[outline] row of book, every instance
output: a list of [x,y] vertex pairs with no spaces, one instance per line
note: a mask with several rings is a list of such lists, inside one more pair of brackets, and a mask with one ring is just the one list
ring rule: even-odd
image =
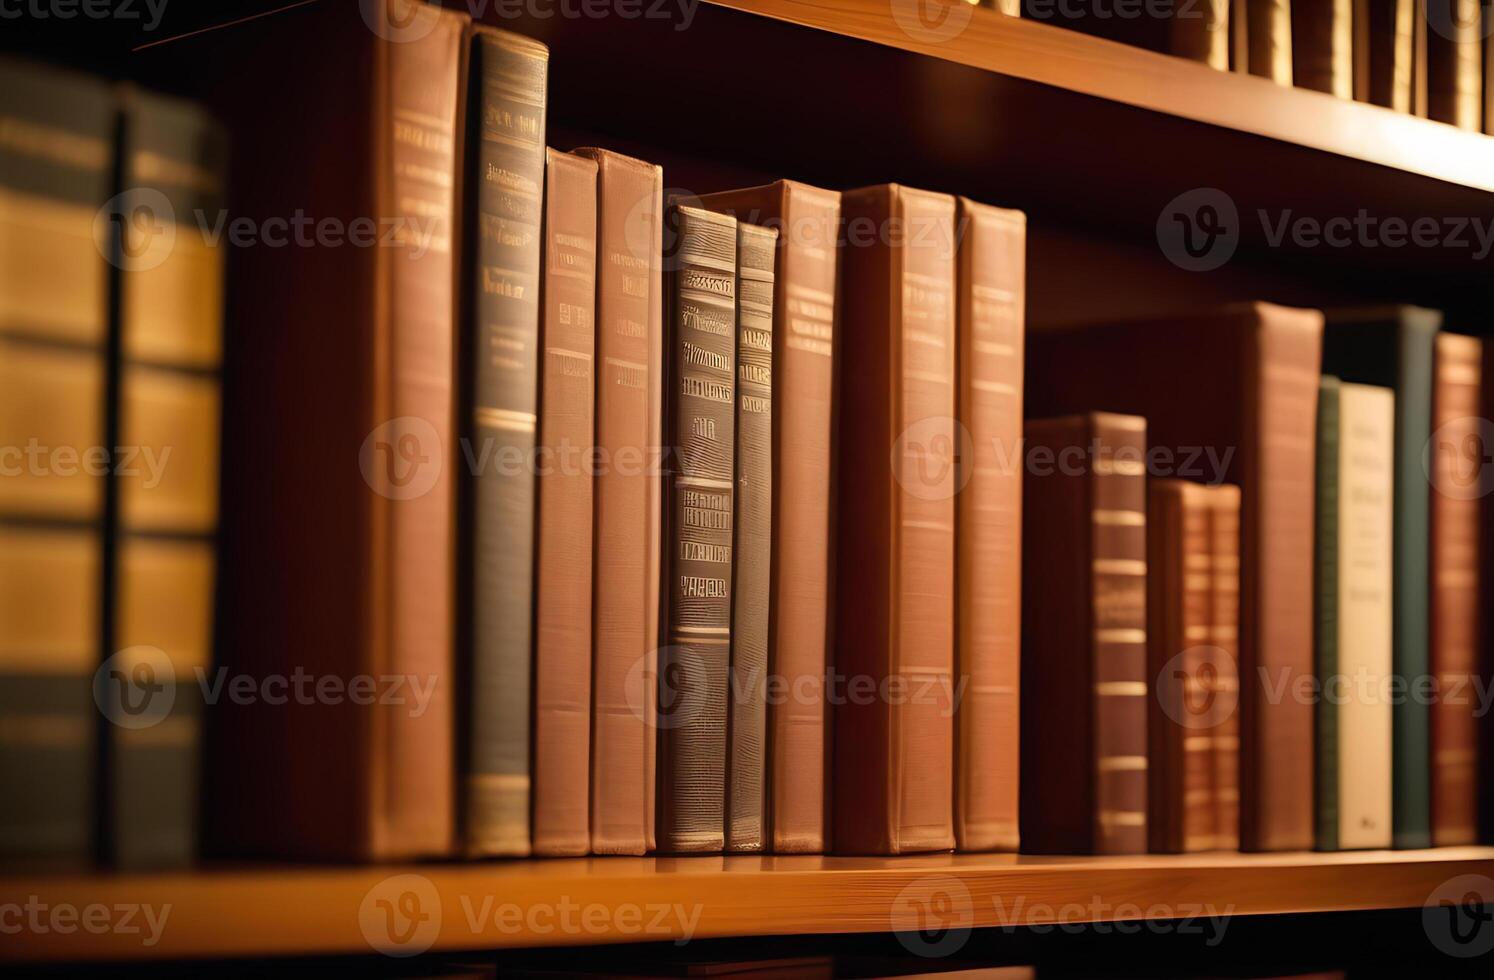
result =
[[1205,0],[1199,3],[1129,4],[1125,3],[1061,4],[1051,0],[1022,0],[1020,15],[1152,50],[1200,61],[1218,70],[1239,72],[1448,123],[1469,131],[1494,133],[1494,23],[1479,0]]

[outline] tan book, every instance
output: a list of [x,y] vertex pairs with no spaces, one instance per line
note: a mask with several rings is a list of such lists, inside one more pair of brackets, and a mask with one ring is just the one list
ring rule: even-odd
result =
[[1354,96],[1356,100],[1391,108],[1398,112],[1409,113],[1413,111],[1413,82],[1415,75],[1415,55],[1417,39],[1417,0],[1354,0]]
[[1316,90],[1347,99],[1354,97],[1354,76],[1355,0],[1291,0],[1291,49],[1293,82],[1296,86]]
[[1479,0],[1420,0],[1426,21],[1426,61],[1428,118],[1448,123],[1462,129],[1479,132],[1482,126],[1484,71],[1482,66],[1484,42],[1481,5]]
[[1248,40],[1248,73],[1269,79],[1279,85],[1289,86],[1293,85],[1292,21],[1291,0],[1239,0],[1245,8],[1247,22],[1245,30]]
[[1212,769],[1215,810],[1214,838],[1217,849],[1236,850],[1240,847],[1241,780],[1241,722],[1239,706],[1241,683],[1239,670],[1241,611],[1241,536],[1242,492],[1238,486],[1223,484],[1212,488],[1205,499],[1210,512],[1211,558],[1211,606],[1208,641],[1217,653],[1217,666],[1211,681],[1217,701],[1234,704],[1233,710],[1223,712],[1212,732],[1213,765]]

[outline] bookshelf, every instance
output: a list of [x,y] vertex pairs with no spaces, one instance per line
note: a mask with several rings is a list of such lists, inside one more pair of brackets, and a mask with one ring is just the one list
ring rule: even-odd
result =
[[[422,911],[440,926],[429,947],[435,952],[673,940],[712,938],[884,932],[944,923],[971,928],[1205,915],[1205,909],[1252,916],[1422,907],[1438,887],[1458,875],[1494,875],[1494,847],[1456,847],[1425,851],[1101,857],[953,854],[876,858],[804,856],[599,858],[367,867],[239,867],[161,874],[36,876],[0,882],[0,905],[36,901],[56,905],[131,904],[172,907],[154,946],[143,946],[140,933],[25,932],[0,945],[0,962],[60,962],[369,954],[380,920],[369,906],[418,892]],[[508,907],[553,910],[554,917],[501,912]],[[932,906],[943,922],[920,917]]]

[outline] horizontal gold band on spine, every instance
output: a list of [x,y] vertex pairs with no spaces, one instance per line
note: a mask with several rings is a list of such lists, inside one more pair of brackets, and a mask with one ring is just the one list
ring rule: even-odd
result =
[[1146,631],[1142,629],[1126,628],[1099,628],[1094,631],[1094,637],[1097,642],[1120,644],[1138,644],[1145,643],[1147,638]]
[[1100,459],[1095,461],[1093,470],[1096,475],[1103,476],[1145,476],[1145,466],[1141,461]]
[[687,476],[676,476],[675,481],[677,486],[697,487],[709,489],[726,490],[732,489],[734,485],[733,481]]
[[475,423],[482,427],[529,432],[534,431],[537,421],[536,414],[489,407],[478,407],[474,409]]
[[683,635],[672,632],[670,638],[673,643],[682,645],[686,644],[693,645],[728,645],[731,637],[712,637],[696,635]]
[[1142,681],[1111,681],[1094,683],[1094,693],[1099,696],[1147,696],[1147,684]]
[[1108,509],[1095,509],[1092,513],[1092,519],[1095,524],[1106,526],[1145,526],[1145,512],[1138,510]]
[[1145,771],[1148,767],[1147,757],[1139,755],[1126,755],[1122,756],[1102,756],[1097,761],[1097,770],[1101,772],[1124,771]]
[[1147,565],[1144,560],[1122,559],[1095,559],[1092,563],[1092,570],[1098,574],[1141,576],[1146,575]]
[[517,773],[475,773],[467,775],[466,784],[470,787],[476,789],[515,789],[528,788],[531,782],[529,774]]
[[1147,822],[1147,814],[1143,811],[1137,811],[1106,809],[1101,809],[1097,815],[1098,820],[1102,826],[1131,827],[1145,827]]

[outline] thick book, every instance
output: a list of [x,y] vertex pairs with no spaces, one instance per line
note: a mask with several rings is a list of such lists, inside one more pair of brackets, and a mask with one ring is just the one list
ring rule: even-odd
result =
[[658,409],[662,395],[662,170],[656,165],[600,148],[575,151],[598,163],[595,450],[598,469],[594,484],[592,723],[591,742],[591,851],[598,854],[642,854],[654,847],[660,540],[657,449],[662,445]]
[[1209,680],[1217,701],[1228,707],[1221,710],[1212,731],[1213,778],[1212,791],[1215,804],[1214,841],[1219,850],[1238,850],[1240,846],[1240,776],[1239,645],[1241,569],[1240,565],[1242,496],[1239,486],[1221,484],[1211,488],[1205,499],[1210,518],[1211,552],[1211,602],[1207,638],[1218,664]]
[[736,852],[756,852],[764,850],[765,731],[771,587],[773,358],[774,274],[778,232],[772,228],[741,222],[737,225],[736,390],[735,493],[733,527],[731,637],[726,798],[726,850]]
[[1279,85],[1289,86],[1293,85],[1293,21],[1291,0],[1235,0],[1244,6],[1248,54],[1246,71],[1250,74],[1266,78]]
[[[953,848],[954,609],[956,487],[956,418],[955,199],[891,184],[845,192],[841,204],[847,227],[875,228],[870,240],[843,250],[839,298],[845,321],[857,325],[858,342],[843,349],[838,436],[838,500],[835,677],[848,695],[834,712],[834,849],[846,853],[892,854]],[[886,696],[850,696],[870,689]]]
[[[49,465],[57,447],[72,447],[84,459],[108,452],[105,425],[110,267],[95,242],[95,220],[113,191],[115,102],[108,87],[94,80],[4,57],[0,62],[0,126],[13,137],[0,142],[0,445],[17,449],[21,473],[0,478],[0,718],[0,785],[0,864],[81,865],[95,852],[96,740],[101,717],[91,691],[103,647],[101,608],[105,472]],[[38,447],[31,466],[24,463],[27,446]],[[106,677],[102,682],[117,692],[120,682]]]
[[[1438,312],[1411,307],[1330,311],[1324,336],[1323,370],[1345,382],[1388,387],[1395,391],[1394,505],[1393,674],[1411,690],[1429,673],[1430,487],[1422,460],[1431,434],[1432,391],[1435,341],[1442,319]],[[1394,846],[1413,849],[1430,845],[1429,807],[1430,781],[1429,707],[1424,698],[1404,697],[1393,705],[1393,743]]]
[[[1277,693],[1312,677],[1312,554],[1302,543],[1312,536],[1315,420],[1322,335],[1322,314],[1254,302],[1150,321],[1092,325],[1029,334],[1028,415],[1048,415],[1102,408],[1145,416],[1153,446],[1169,454],[1174,475],[1231,482],[1242,489],[1239,667],[1240,678],[1241,844],[1247,850],[1309,849],[1313,842],[1312,705]],[[1227,372],[1200,371],[1207,364],[1231,365]]]
[[1144,854],[1148,847],[1148,703],[1147,625],[1146,420],[1140,417],[1097,412],[1026,422],[1024,509],[1021,686],[1030,709],[1021,713],[1021,848],[1030,853]]
[[1427,114],[1429,118],[1475,132],[1482,132],[1484,69],[1482,64],[1485,44],[1482,15],[1483,5],[1477,0],[1423,0],[1422,10],[1426,19],[1426,46]]
[[957,549],[956,668],[966,687],[956,714],[955,759],[955,829],[958,848],[971,851],[1016,850],[1018,844],[1019,720],[1022,477],[1019,461],[1022,436],[1026,221],[1024,213],[958,199],[957,334],[957,417],[969,441],[961,455],[956,519]]
[[595,392],[594,376],[597,238],[597,164],[591,159],[550,149],[547,153],[543,232],[539,442],[545,465],[539,469],[535,599],[533,850],[541,856],[582,855],[589,851],[592,613],[593,477],[588,453],[593,443]]
[[154,672],[173,691],[168,706],[137,715],[149,725],[111,725],[106,754],[108,827],[104,850],[115,865],[127,868],[180,866],[197,855],[203,737],[204,688],[199,682],[213,667],[220,458],[220,418],[224,291],[224,250],[199,232],[194,215],[222,212],[226,178],[226,136],[199,106],[129,88],[123,90],[122,163],[125,213],[169,211],[152,219],[173,225],[170,247],[159,252],[161,242],[127,232],[120,264],[112,439],[121,465],[129,453],[145,464],[117,466],[110,555],[112,594],[108,603],[110,663],[134,677]]
[[1477,843],[1478,699],[1474,681],[1481,676],[1480,650],[1486,633],[1480,598],[1482,566],[1480,492],[1486,448],[1481,441],[1484,342],[1472,337],[1442,332],[1436,341],[1433,392],[1432,438],[1428,460],[1431,489],[1430,535],[1431,603],[1429,664],[1440,695],[1431,707],[1431,828],[1434,847]]
[[825,684],[829,655],[832,440],[832,402],[840,194],[790,181],[702,196],[703,206],[731,212],[741,221],[779,230],[774,286],[773,343],[772,530],[768,678],[793,696],[772,698],[767,706],[765,845],[777,853],[815,853],[826,849],[828,726]]
[[666,559],[667,641],[659,659],[657,848],[663,852],[712,852],[724,849],[728,696],[731,645],[736,387],[737,222],[730,216],[676,203],[666,215],[674,245],[668,258],[670,307],[666,351],[667,386],[665,432],[671,453],[667,499],[668,550]]
[[[455,474],[461,466],[455,419],[455,210],[466,16],[406,0],[313,6],[237,26],[219,42],[245,52],[272,49],[296,71],[233,73],[226,57],[216,111],[252,163],[231,169],[230,196],[236,211],[274,235],[276,224],[314,205],[317,224],[296,247],[238,247],[226,333],[222,560],[223,678],[269,679],[262,698],[222,698],[212,709],[209,821],[214,851],[327,860],[404,859],[452,854],[455,840]],[[283,698],[274,677],[299,685]],[[307,166],[308,145],[318,146],[317,166]]]
[[1355,17],[1355,0],[1290,0],[1292,77],[1293,84],[1348,99],[1354,97]]
[[538,412],[540,251],[545,168],[545,117],[548,50],[537,41],[476,24],[470,28],[463,196],[463,295],[461,324],[463,460],[467,463],[460,489],[460,649],[466,681],[462,720],[462,848],[469,856],[523,856],[530,853],[531,772],[530,709],[536,503],[535,447]]
[[1347,383],[1328,375],[1320,391],[1316,541],[1318,613],[1316,655],[1318,678],[1317,723],[1317,847],[1321,850],[1388,848],[1392,841],[1392,798],[1391,773],[1392,711],[1389,697],[1392,662],[1392,543],[1395,394],[1388,388]]
[[1413,90],[1418,14],[1417,0],[1354,0],[1354,71],[1355,99],[1406,113],[1413,112]]
[[[1218,553],[1221,535],[1215,534],[1215,514],[1238,508],[1238,487],[1210,486],[1177,479],[1151,479],[1145,517],[1147,533],[1147,673],[1155,687],[1148,709],[1148,839],[1152,852],[1175,853],[1237,848],[1238,794],[1230,759],[1239,739],[1232,735],[1238,683],[1233,656],[1227,645],[1231,639],[1216,604],[1229,591],[1224,580],[1237,576],[1227,559],[1235,552]],[[1116,514],[1105,520],[1136,523],[1141,515]]]

